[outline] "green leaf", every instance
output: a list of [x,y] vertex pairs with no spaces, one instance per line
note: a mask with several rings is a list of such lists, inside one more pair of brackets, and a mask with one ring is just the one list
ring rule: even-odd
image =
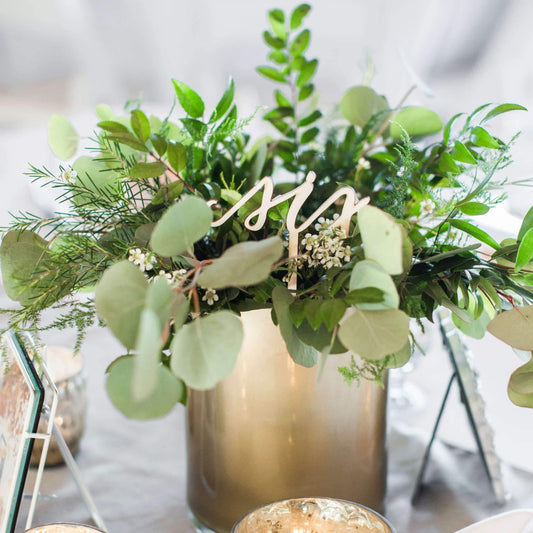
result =
[[258,72],[269,79],[279,82],[285,82],[286,80],[284,74],[272,67],[268,66],[261,66],[256,68],[257,72]]
[[154,148],[159,156],[161,157],[166,153],[167,147],[167,140],[162,136],[158,134],[154,134],[150,135],[150,141],[151,141]]
[[285,17],[283,12],[279,9],[275,9],[268,12],[268,18],[272,29],[275,35],[279,38],[283,40],[287,39],[287,32],[285,28]]
[[59,158],[65,160],[69,159],[74,156],[77,150],[79,137],[73,126],[71,124],[63,115],[55,114],[50,119],[48,123],[48,139],[50,147],[55,155]]
[[477,160],[469,149],[462,143],[458,141],[455,141],[454,146],[450,154],[453,159],[457,161],[463,162],[469,164],[476,164]]
[[296,87],[301,88],[305,86],[308,83],[315,73],[318,65],[318,59],[313,59],[315,60],[307,61],[300,70],[300,72],[296,81]]
[[480,241],[488,245],[497,250],[500,246],[489,234],[477,227],[463,220],[451,219],[449,221],[450,225],[470,235]]
[[379,289],[372,287],[367,288],[359,289],[352,290],[348,292],[344,298],[345,302],[349,305],[358,305],[362,303],[378,303],[383,301],[384,297],[383,291]]
[[190,304],[188,299],[180,292],[177,296],[174,315],[174,330],[176,331],[186,322],[189,315]]
[[243,242],[232,246],[225,251],[221,257],[215,259],[203,269],[198,278],[198,283],[205,288],[221,289],[231,287],[245,287],[257,284],[267,279],[270,274],[273,264],[277,262],[283,254],[284,248],[281,238],[275,236],[263,240]]
[[[9,297],[24,306],[30,306],[35,298],[47,289],[46,285],[42,287],[33,285],[33,281],[41,270],[45,268],[49,257],[48,242],[32,231],[18,231],[12,230],[5,234],[0,247],[0,259],[4,289]],[[50,299],[49,304],[58,299],[58,295],[56,290],[56,297]]]
[[161,331],[171,318],[171,312],[177,298],[177,294],[172,291],[172,287],[168,280],[163,278],[156,278],[150,283],[146,297],[146,301],[145,305],[146,309],[153,311],[159,322],[159,331]]
[[320,326],[323,320],[321,309],[322,300],[314,299],[306,299],[304,304],[306,318],[311,327],[315,330]]
[[[193,118],[185,118],[180,120],[184,126],[187,131],[194,140],[200,141],[204,138],[207,133],[208,129],[207,125],[201,121]],[[199,148],[198,146],[194,148]]]
[[280,50],[280,49],[284,48],[285,44],[285,40],[277,37],[275,37],[270,33],[268,31],[264,31],[263,36],[264,40],[266,43],[268,45],[272,48]]
[[443,144],[447,147],[448,143],[452,126],[457,119],[463,115],[465,114],[463,113],[459,113],[455,115],[449,120],[444,128],[443,135]]
[[378,360],[403,348],[408,340],[409,330],[409,318],[403,311],[392,309],[372,311],[364,311],[354,307],[354,312],[340,325],[338,336],[343,345],[351,351],[368,360]]
[[294,9],[291,15],[290,22],[290,30],[294,30],[298,29],[301,25],[303,20],[310,11],[312,7],[308,4],[301,4]]
[[460,331],[469,336],[476,339],[480,339],[484,337],[488,325],[492,318],[494,318],[495,312],[493,306],[487,298],[482,295],[480,296],[483,306],[480,314],[476,319],[475,315],[477,303],[477,298],[469,297],[468,307],[467,311],[470,315],[472,319],[469,323],[462,320],[456,314],[452,314],[452,320],[455,325]]
[[289,50],[291,55],[294,57],[300,56],[304,53],[308,46],[310,41],[310,31],[307,29],[305,29],[294,39],[291,45]]
[[177,172],[181,172],[186,166],[187,161],[186,150],[185,146],[181,143],[172,141],[170,141],[168,145],[167,152],[168,161],[173,169]]
[[151,238],[150,245],[153,251],[160,255],[168,257],[178,255],[192,248],[193,244],[204,236],[210,231],[213,218],[212,210],[203,199],[187,195],[183,200],[169,208],[156,225]]
[[526,232],[521,241],[518,249],[515,267],[514,271],[517,273],[529,263],[533,258],[533,227]]
[[268,58],[277,63],[281,65],[287,63],[288,58],[286,54],[283,51],[279,50],[273,50],[273,51],[269,53]]
[[517,104],[511,104],[507,103],[503,104],[497,106],[486,115],[481,122],[482,123],[487,121],[499,115],[510,111],[519,110],[527,111],[527,108]]
[[105,120],[98,123],[97,126],[103,130],[112,133],[129,133],[128,127],[121,123],[114,120]]
[[322,317],[324,323],[329,331],[331,331],[337,326],[344,315],[347,307],[345,303],[342,299],[335,298],[333,299],[327,299],[322,302],[320,310]]
[[471,134],[471,139],[473,143],[477,146],[484,147],[492,149],[498,149],[501,147],[502,143],[490,135],[483,127],[477,126],[472,129]]
[[402,256],[403,236],[401,228],[393,217],[373,206],[367,205],[360,210],[357,216],[357,222],[361,235],[365,257],[374,261],[381,265],[386,272],[392,275],[397,275],[403,272]]
[[533,351],[533,304],[525,307],[517,308],[502,312],[493,319],[488,325],[487,330],[496,337],[511,346],[520,350]]
[[161,417],[165,415],[183,398],[185,391],[183,384],[165,366],[159,366],[157,372],[157,383],[151,395],[140,401],[136,399],[133,391],[132,382],[136,356],[127,356],[117,359],[110,367],[106,387],[109,396],[114,405],[129,418],[144,419]]
[[487,213],[491,209],[486,205],[479,202],[468,202],[457,206],[460,211],[467,215],[472,216],[482,215]]
[[272,292],[272,301],[280,329],[288,351],[292,358],[296,363],[306,367],[312,367],[318,362],[318,353],[316,349],[304,343],[300,340],[292,323],[290,312],[290,307],[293,301],[293,297],[285,286],[275,286]]
[[298,127],[305,127],[311,124],[316,121],[322,117],[322,113],[318,110],[314,110],[314,111],[302,119],[298,122]]
[[460,174],[462,170],[455,162],[451,155],[447,152],[443,152],[439,160],[438,165],[438,170],[441,172],[450,173],[454,175]]
[[[279,107],[292,107],[290,102],[284,94],[280,91],[276,89],[274,93],[275,99],[278,106]],[[291,114],[294,115],[294,112]]]
[[147,152],[149,151],[146,145],[142,142],[137,139],[134,135],[129,132],[119,132],[115,133],[107,134],[107,138],[111,141],[128,146],[136,150],[143,152]]
[[161,162],[151,162],[147,163],[141,162],[137,163],[130,168],[128,172],[129,177],[133,179],[145,179],[159,176],[165,173],[166,169],[167,169],[165,164]]
[[233,78],[231,76],[229,81],[228,86],[225,91],[218,103],[210,119],[211,122],[217,121],[223,117],[229,109],[232,103],[233,103],[235,87]]
[[518,406],[533,408],[533,356],[528,362],[514,371],[510,378],[508,386],[508,394],[511,401]]
[[135,347],[142,311],[144,306],[148,289],[148,282],[140,270],[129,261],[121,261],[108,268],[104,273],[96,288],[95,302],[97,312],[106,322],[113,333],[127,349],[131,349]]
[[390,136],[395,139],[401,138],[405,131],[411,137],[422,137],[437,133],[442,129],[443,125],[441,118],[434,112],[424,107],[414,106],[410,106],[402,109],[395,115],[390,125]]
[[203,390],[210,389],[231,373],[236,363],[243,339],[243,328],[240,319],[230,311],[218,311],[207,316],[196,319],[189,324],[185,325],[176,332],[171,347],[172,356],[170,362],[170,367],[173,373],[194,389]]
[[141,110],[137,109],[131,112],[131,126],[133,131],[144,144],[150,136],[151,129],[149,120]]
[[344,353],[348,351],[336,337],[332,347],[331,345],[332,339],[332,333],[328,331],[325,325],[321,324],[316,330],[311,327],[307,321],[304,321],[300,327],[296,328],[296,333],[298,337],[304,344],[314,348],[318,352],[322,352],[327,346],[330,350],[330,354],[335,354]]
[[205,110],[205,106],[199,95],[193,90],[182,82],[172,78],[172,80],[179,103],[188,115],[194,118],[201,118]]
[[300,90],[298,94],[298,102],[304,101],[305,100],[310,97],[314,90],[314,85],[312,84],[308,84],[303,86]]
[[522,222],[517,238],[518,241],[521,241],[527,232],[532,228],[533,228],[533,205],[528,211],[525,216]]
[[[135,348],[137,355],[133,358],[134,364],[131,383],[131,394],[135,402],[141,402],[151,396],[154,392],[159,380],[159,373],[162,343],[161,338],[162,326],[156,313],[150,309],[144,309],[141,314],[138,334]],[[168,285],[165,281],[161,280],[164,283]]]
[[319,128],[315,127],[314,127],[307,130],[302,134],[301,138],[301,142],[302,144],[306,144],[314,140],[320,132]]
[[339,106],[341,112],[343,116],[350,124],[364,127],[373,115],[387,110],[388,106],[385,97],[378,95],[372,88],[365,86],[356,86],[347,90],[340,101]]
[[289,308],[291,318],[292,322],[296,327],[300,326],[305,318],[305,306],[306,300],[302,299],[294,299]]
[[162,186],[155,195],[152,200],[151,205],[157,206],[162,204],[171,203],[175,200],[183,193],[184,185],[182,181],[174,181]]
[[362,302],[358,304],[359,308],[365,310],[374,310],[392,308],[398,308],[399,304],[399,295],[395,284],[390,275],[376,262],[369,260],[364,260],[356,263],[352,271],[349,285],[350,291],[369,288],[375,288],[381,290],[381,301],[378,303],[366,303]]

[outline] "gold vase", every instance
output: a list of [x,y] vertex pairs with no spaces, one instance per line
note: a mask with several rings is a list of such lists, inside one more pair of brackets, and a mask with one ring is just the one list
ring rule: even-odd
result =
[[188,401],[187,438],[188,468],[188,504],[192,513],[202,526],[218,533],[229,533],[236,520],[247,511],[267,502],[296,497],[331,497],[360,503],[378,511],[382,510],[386,479],[386,390],[373,383],[362,381],[360,386],[346,384],[336,367],[349,364],[349,355],[330,355],[321,378],[317,381],[317,368],[305,368],[294,364],[287,351],[279,330],[272,322],[269,309],[243,312],[244,340],[236,367],[231,375],[210,391],[190,391]]

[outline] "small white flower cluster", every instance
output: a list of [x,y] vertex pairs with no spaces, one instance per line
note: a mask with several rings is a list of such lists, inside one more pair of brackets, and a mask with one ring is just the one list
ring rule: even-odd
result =
[[435,209],[436,206],[434,202],[430,199],[425,199],[427,200],[423,200],[420,204],[420,212],[421,216],[432,214]]
[[359,167],[364,169],[369,170],[371,167],[370,161],[363,157],[360,157],[358,161],[358,165]]
[[[331,227],[332,220],[320,217],[315,225],[315,229],[319,234],[306,233],[301,242],[302,246],[305,250],[301,258],[302,262],[306,262],[310,266],[322,266],[327,269],[342,266],[343,262],[348,262],[351,257],[351,252],[350,247],[345,245],[344,241],[347,237],[345,230],[339,226]],[[334,220],[339,216],[334,215]]]
[[202,301],[206,301],[208,305],[212,306],[215,302],[219,300],[219,297],[215,289],[207,288],[202,298]]
[[139,267],[142,272],[149,271],[153,269],[153,257],[151,253],[144,253],[140,248],[137,248],[129,250],[129,260]]
[[72,184],[77,176],[77,172],[70,167],[68,167],[61,172],[60,176],[63,181],[69,184]]
[[160,278],[165,279],[171,284],[177,283],[182,280],[185,275],[187,274],[187,270],[183,269],[179,269],[171,272],[163,271],[165,270],[160,270],[158,275],[153,278],[154,280]]

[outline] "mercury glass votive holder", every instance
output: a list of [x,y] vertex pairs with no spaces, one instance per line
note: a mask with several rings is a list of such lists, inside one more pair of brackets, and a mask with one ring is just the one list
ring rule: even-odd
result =
[[368,508],[358,504],[342,500],[326,498],[300,498],[284,500],[265,505],[250,511],[246,514],[233,526],[232,533],[395,533],[395,529],[384,517]]
[[63,524],[52,524],[40,526],[35,527],[24,532],[25,533],[103,533],[102,531],[89,526],[78,524],[73,524],[65,523]]
[[[55,422],[72,454],[76,455],[79,448],[79,443],[85,428],[86,406],[86,381],[83,372],[83,359],[81,354],[75,355],[71,349],[60,346],[47,346],[46,353],[46,362],[48,371],[56,386],[58,393],[58,403],[55,418]],[[46,466],[55,466],[63,463],[63,458],[55,438],[51,438],[46,461]],[[43,444],[42,440],[35,440],[31,460],[32,467],[39,464]],[[42,416],[39,426],[39,432],[45,432],[48,421]],[[45,384],[46,393],[50,394],[49,387]]]

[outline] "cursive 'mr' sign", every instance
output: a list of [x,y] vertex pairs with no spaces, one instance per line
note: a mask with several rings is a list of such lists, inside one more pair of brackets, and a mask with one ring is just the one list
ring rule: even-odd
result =
[[[274,187],[271,177],[264,177],[253,187],[220,218],[212,223],[212,227],[217,227],[223,224],[259,191],[263,189],[261,205],[247,216],[244,221],[244,226],[251,231],[257,231],[263,227],[266,221],[269,209],[278,205],[292,198],[286,219],[286,225],[289,236],[288,249],[289,257],[297,257],[299,252],[298,235],[312,225],[325,211],[342,197],[344,197],[344,202],[340,215],[330,226],[341,226],[348,235],[351,217],[371,201],[368,197],[358,200],[355,190],[349,186],[343,186],[336,191],[327,199],[302,223],[298,227],[296,224],[298,213],[313,190],[316,177],[315,172],[309,172],[304,182],[287,193],[273,197]],[[297,273],[292,273],[288,285],[290,289],[295,289],[297,282]]]

